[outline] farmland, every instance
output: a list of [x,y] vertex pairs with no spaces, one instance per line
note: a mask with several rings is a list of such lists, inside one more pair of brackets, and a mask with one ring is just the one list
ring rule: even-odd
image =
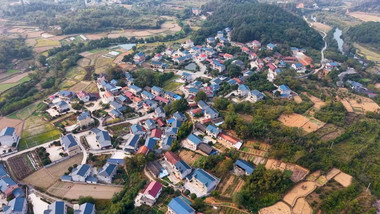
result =
[[303,129],[306,133],[314,132],[325,125],[325,123],[314,118],[309,118],[299,114],[297,114],[293,113],[295,114],[290,114],[286,115],[284,114],[279,117],[279,121],[283,123],[286,126],[291,127],[295,127]]
[[31,79],[27,76],[24,77],[16,82],[10,83],[0,83],[0,93],[7,90],[24,82],[26,82],[30,80]]
[[232,174],[231,174],[228,176],[224,177],[220,184],[218,185],[218,189],[220,193],[221,196],[226,198],[230,198],[232,197],[234,193],[240,192],[241,189],[245,183],[243,179],[239,177]]
[[374,61],[372,62],[377,62],[378,65],[380,60],[380,53],[376,52],[378,51],[373,50],[369,47],[362,44],[356,43],[354,43],[354,47],[355,47],[357,51],[355,52],[360,56],[368,60]]
[[193,165],[195,162],[201,155],[198,154],[192,151],[188,150],[181,150],[181,152],[179,154],[180,158],[184,161],[190,165]]
[[349,14],[349,15],[357,19],[367,22],[369,21],[380,22],[380,15],[378,14],[369,13],[361,12],[352,12],[350,13]]
[[6,161],[12,173],[16,178],[16,179],[21,180],[40,168],[41,166],[42,168],[42,164],[36,152],[35,151],[26,153],[13,157]]

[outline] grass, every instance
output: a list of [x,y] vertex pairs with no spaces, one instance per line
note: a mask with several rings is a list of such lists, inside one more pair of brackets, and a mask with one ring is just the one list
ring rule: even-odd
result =
[[185,38],[173,41],[163,42],[159,42],[143,44],[137,44],[137,48],[140,48],[145,46],[146,47],[155,47],[163,44],[167,46],[173,45],[175,43],[181,43],[185,42],[189,39],[190,39],[191,36],[189,36],[185,37]]
[[170,79],[166,81],[165,82],[163,86],[163,89],[166,91],[174,91],[178,89],[182,84],[183,86],[183,83],[173,82],[177,79],[181,77],[178,75],[176,75],[174,76]]
[[56,46],[60,46],[60,42],[55,40],[43,39],[37,39],[37,43],[35,47],[41,47]]
[[8,117],[14,119],[19,119],[24,120],[33,114],[37,109],[38,103],[34,103],[30,105],[11,114],[6,117]]
[[108,50],[103,48],[101,49],[94,49],[87,52],[91,53],[96,53],[101,51]]
[[44,143],[58,139],[61,135],[61,133],[59,130],[53,129],[55,130],[52,130],[25,138],[24,137],[20,140],[19,147],[19,151],[27,149],[35,146],[40,145]]
[[6,72],[10,74],[19,72],[19,70],[11,69]]
[[15,83],[6,83],[0,84],[0,92],[6,91],[7,90],[18,85],[22,83],[30,80],[31,79],[27,76],[23,78],[22,79]]
[[84,68],[77,66],[70,68],[66,75],[66,77],[72,79],[80,81],[83,80],[83,79],[86,74],[86,70]]
[[[367,59],[375,62],[379,62],[380,60],[380,53],[377,52],[362,44],[354,43],[354,47],[357,49],[356,53],[361,56]],[[379,65],[380,65],[380,63],[376,63]]]

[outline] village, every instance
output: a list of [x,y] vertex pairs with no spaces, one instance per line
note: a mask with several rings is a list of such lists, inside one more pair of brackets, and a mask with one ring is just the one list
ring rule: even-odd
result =
[[[179,196],[171,199],[167,206],[168,213],[178,214],[197,213],[191,206],[190,199],[208,197],[226,182],[204,169],[192,167],[196,157],[216,155],[230,150],[237,150],[242,156],[234,162],[232,173],[239,182],[241,177],[251,175],[258,164],[266,164],[266,168],[292,171],[293,175],[292,180],[296,183],[307,177],[309,170],[296,165],[288,165],[267,158],[270,145],[260,144],[251,148],[249,144],[228,130],[223,130],[224,114],[214,108],[213,98],[218,96],[218,92],[225,90],[224,96],[234,103],[249,102],[254,103],[266,99],[284,99],[296,101],[301,96],[286,85],[277,85],[273,83],[280,74],[287,71],[295,72],[301,77],[321,70],[326,73],[339,67],[339,63],[322,59],[321,68],[314,68],[312,59],[302,47],[291,47],[289,51],[292,55],[285,56],[276,51],[277,44],[262,44],[256,40],[245,44],[231,41],[231,27],[216,32],[215,36],[208,38],[202,46],[196,45],[190,40],[185,41],[177,51],[168,46],[160,53],[148,55],[138,48],[128,62],[119,61],[119,66],[133,69],[122,71],[122,78],[109,80],[106,74],[97,74],[95,83],[98,93],[81,90],[77,91],[62,90],[45,98],[44,103],[48,106],[45,112],[57,121],[56,126],[62,129],[63,133],[60,138],[19,152],[18,147],[21,137],[16,132],[15,127],[5,127],[0,133],[2,160],[8,163],[4,167],[0,167],[0,185],[2,204],[8,204],[2,208],[5,213],[26,213],[30,195],[57,200],[49,205],[45,202],[37,199],[31,200],[36,213],[55,213],[67,213],[67,208],[73,209],[75,213],[95,213],[96,206],[91,203],[73,205],[66,200],[72,192],[62,192],[56,182],[72,191],[77,187],[83,189],[77,196],[90,196],[107,199],[122,189],[123,168],[126,158],[138,155],[146,156],[149,161],[143,170],[149,181],[135,199],[135,206],[147,205],[154,206],[165,186],[170,186],[183,193]],[[170,84],[178,86],[171,91],[155,85],[151,85],[141,88],[135,84],[134,70],[142,67],[151,69],[158,73],[174,73],[175,77]],[[267,70],[267,80],[273,84],[274,91],[260,91],[244,84],[255,73],[262,73]],[[321,183],[319,175],[312,181],[322,186],[339,174],[344,185],[349,187],[350,176],[340,171],[333,171]],[[339,85],[371,97],[375,95],[359,83],[350,80]],[[43,171],[48,171],[59,167],[61,175],[53,175],[54,179],[41,183],[44,173],[36,179],[30,179]],[[237,66],[237,73],[229,76],[226,64]],[[221,52],[227,46],[235,48],[236,54]],[[109,51],[107,57],[116,57],[120,53]],[[75,118],[70,123],[66,122],[69,114]],[[297,208],[298,198],[293,198],[292,204]],[[273,54],[260,57],[263,50]],[[283,207],[289,205],[275,204],[282,209],[293,209]],[[166,111],[174,102],[177,107],[170,108],[170,112]],[[179,106],[185,104],[187,110],[183,111]],[[78,111],[78,106],[84,106],[86,110]],[[93,192],[85,187],[99,188]],[[107,158],[101,161],[95,161],[98,157]],[[157,159],[150,160],[151,153]],[[264,209],[261,213],[272,213]],[[182,69],[172,69],[179,65]],[[193,13],[197,13],[197,9],[193,8]],[[313,182],[312,188],[317,188]],[[108,192],[102,196],[103,191]]]

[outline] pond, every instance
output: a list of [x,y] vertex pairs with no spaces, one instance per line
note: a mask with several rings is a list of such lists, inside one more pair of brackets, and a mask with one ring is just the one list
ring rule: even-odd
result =
[[342,34],[342,30],[341,30],[338,28],[336,28],[334,33],[333,36],[335,40],[336,40],[338,44],[338,48],[341,53],[344,54],[343,50],[343,46],[344,42],[342,38],[341,39]]

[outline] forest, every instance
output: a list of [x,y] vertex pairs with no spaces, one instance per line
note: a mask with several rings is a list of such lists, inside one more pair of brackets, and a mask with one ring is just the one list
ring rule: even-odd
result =
[[247,42],[257,40],[264,44],[273,43],[280,43],[298,47],[320,49],[323,45],[322,38],[318,32],[308,26],[306,22],[300,17],[296,16],[281,8],[273,5],[257,3],[250,1],[244,1],[243,3],[229,2],[231,1],[217,2],[214,1],[201,8],[208,11],[211,10],[213,13],[204,24],[201,29],[194,33],[193,38],[196,43],[200,43],[204,41],[205,38],[215,35],[217,31],[229,27],[233,28],[232,35],[232,40],[239,42]]
[[33,52],[31,48],[26,46],[24,39],[20,38],[16,38],[18,39],[0,39],[0,69],[5,69],[10,62],[14,59],[19,59],[31,57]]
[[366,22],[359,25],[352,27],[347,31],[346,35],[351,42],[357,42],[367,44],[373,46],[378,49],[380,49],[380,22]]
[[47,30],[53,26],[59,26],[62,33],[64,34],[83,33],[98,32],[108,30],[124,28],[125,29],[155,29],[160,28],[161,25],[165,20],[154,15],[144,14],[115,5],[116,6],[101,6],[97,7],[72,9],[69,5],[60,5],[40,2],[27,5],[23,7],[19,6],[11,6],[8,11],[3,12],[6,17],[14,19],[26,21],[29,24],[36,25],[45,30]]

